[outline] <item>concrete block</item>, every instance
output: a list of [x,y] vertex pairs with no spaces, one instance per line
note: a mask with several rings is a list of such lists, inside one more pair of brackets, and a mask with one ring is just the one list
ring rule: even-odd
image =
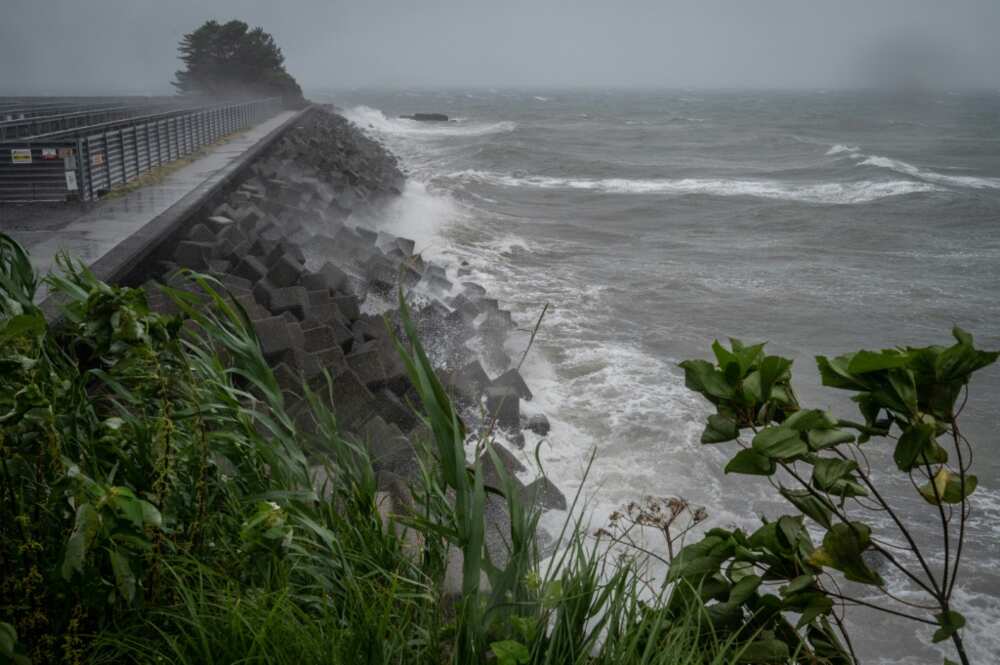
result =
[[334,301],[344,317],[351,322],[355,321],[359,318],[360,314],[359,302],[357,297],[353,295],[343,295],[334,297]]
[[397,281],[398,273],[397,267],[388,259],[380,255],[373,255],[365,264],[365,274],[369,285],[376,292],[384,295],[392,292]]
[[267,268],[260,259],[255,256],[247,255],[240,260],[233,269],[233,274],[248,280],[253,283],[255,283],[265,278],[267,274]]
[[478,360],[469,363],[449,376],[446,382],[447,386],[462,398],[474,402],[478,402],[486,387],[490,385],[489,377]]
[[498,427],[505,430],[518,431],[520,427],[519,397],[514,389],[504,386],[491,386],[485,389],[486,403],[486,410],[490,418],[495,418]]
[[402,402],[389,388],[383,388],[374,393],[375,399],[372,406],[374,411],[389,423],[397,424],[403,431],[408,431],[417,425],[419,419],[410,407]]
[[226,215],[219,215],[217,214],[205,219],[204,223],[213,233],[217,235],[226,230],[230,229],[237,228],[236,224],[232,218]]
[[301,279],[301,283],[308,289],[327,289],[333,292],[341,290],[348,284],[348,277],[342,270],[332,263],[328,261],[315,273],[305,273]]
[[287,253],[282,253],[271,265],[267,277],[270,282],[280,287],[288,287],[296,285],[299,281],[302,271],[302,266],[293,256]]
[[253,326],[258,336],[263,354],[270,360],[290,350],[296,345],[295,340],[287,322],[281,316],[271,316],[271,317],[254,322]]
[[339,347],[333,327],[325,324],[304,331],[305,344],[304,349],[309,352],[314,352],[329,348],[334,346]]
[[370,229],[358,225],[355,229],[356,234],[369,245],[374,245],[378,237],[378,233]]
[[350,368],[367,387],[382,387],[385,383],[385,376],[377,348],[362,344],[361,348],[352,349],[351,353],[345,356],[345,360]]
[[283,288],[275,289],[271,294],[271,299],[269,307],[273,313],[278,314],[289,312],[295,316],[298,320],[305,320],[309,306],[307,293],[304,287],[300,286],[292,286]]
[[517,369],[512,368],[501,375],[491,382],[491,386],[498,387],[508,387],[514,389],[518,396],[522,399],[531,400],[533,396],[531,391]]
[[173,260],[181,266],[195,270],[204,270],[208,268],[208,262],[212,257],[212,245],[207,243],[191,241],[182,241],[178,243],[173,255]]
[[553,482],[544,476],[529,484],[524,490],[522,494],[522,500],[524,504],[547,510],[566,510],[567,504],[565,496]]
[[186,235],[187,239],[192,241],[199,242],[211,243],[215,242],[217,238],[216,234],[209,227],[201,223],[199,223],[192,226],[188,231]]

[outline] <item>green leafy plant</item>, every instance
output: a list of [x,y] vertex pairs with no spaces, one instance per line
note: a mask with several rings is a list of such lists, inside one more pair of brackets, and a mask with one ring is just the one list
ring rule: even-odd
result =
[[[737,446],[724,471],[765,477],[798,513],[767,521],[753,533],[712,528],[701,541],[683,548],[671,564],[669,578],[705,605],[718,630],[751,625],[759,631],[742,656],[752,662],[782,661],[795,654],[834,663],[858,662],[837,609],[851,605],[862,605],[935,627],[933,642],[950,639],[962,664],[969,663],[960,633],[965,619],[952,607],[952,596],[960,568],[965,531],[977,478],[969,473],[973,448],[958,427],[972,373],[994,363],[999,354],[975,349],[971,335],[956,327],[953,346],[910,347],[816,359],[824,386],[850,391],[862,417],[860,422],[839,419],[825,411],[801,407],[791,384],[792,360],[764,353],[764,344],[746,345],[733,339],[729,348],[714,342],[715,363],[693,359],[682,363],[687,387],[703,395],[715,408],[700,439],[706,444],[736,442]],[[893,469],[905,476],[927,507],[927,513],[909,517],[891,502],[880,475]],[[872,555],[899,571],[924,598],[918,602],[893,596],[881,574],[870,563]],[[940,535],[937,567],[913,535],[915,521],[930,518],[939,521]],[[853,597],[842,589],[837,579],[880,590],[885,600],[879,604]],[[887,517],[895,533],[880,534],[868,519],[876,513]],[[889,456],[876,449],[883,440],[892,445],[891,464],[878,464]],[[822,531],[821,542],[815,543],[809,529]],[[891,545],[891,537],[902,538],[903,546]]]

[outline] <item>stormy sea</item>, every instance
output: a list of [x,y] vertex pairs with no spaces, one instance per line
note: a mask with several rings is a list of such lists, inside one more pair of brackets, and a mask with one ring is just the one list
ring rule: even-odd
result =
[[[756,527],[760,514],[778,516],[784,507],[764,478],[723,475],[726,453],[698,442],[709,405],[684,387],[679,360],[709,356],[713,339],[768,340],[770,352],[795,358],[794,375],[801,402],[853,418],[858,414],[843,392],[820,388],[813,356],[900,345],[949,344],[953,324],[972,332],[981,348],[1000,349],[1000,94],[798,92],[794,93],[460,90],[395,92],[352,90],[320,95],[399,156],[409,176],[407,190],[378,223],[416,240],[426,255],[447,259],[456,280],[460,271],[489,288],[525,330],[508,352],[518,359],[545,304],[549,305],[522,371],[537,397],[523,407],[545,411],[553,426],[538,452],[546,472],[570,498],[580,485],[592,451],[597,453],[582,492],[592,529],[603,525],[612,511],[644,496],[680,496],[708,510],[707,525]],[[1000,373],[995,366],[975,377],[963,425],[976,450],[974,469],[980,480],[967,539],[966,567],[955,598],[968,620],[967,645],[975,662],[992,662],[1000,651],[1000,461],[998,455]],[[866,662],[905,663],[942,662],[928,629],[864,609],[848,614],[858,650]],[[923,541],[935,536],[935,517],[893,465],[889,445],[868,449],[874,476],[884,480]],[[454,121],[428,124],[399,118],[401,113],[446,112]],[[902,542],[885,517],[872,519],[889,542]],[[891,588],[903,598],[910,593],[902,578],[885,569]],[[528,434],[528,456],[540,440]]]

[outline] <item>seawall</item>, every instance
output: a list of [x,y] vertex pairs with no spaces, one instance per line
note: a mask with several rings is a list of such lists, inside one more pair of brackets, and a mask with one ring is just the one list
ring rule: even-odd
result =
[[[128,239],[113,256],[94,265],[98,277],[115,283],[145,287],[153,309],[174,314],[174,304],[158,289],[158,283],[191,290],[191,283],[177,274],[182,267],[215,276],[247,312],[281,387],[289,411],[303,430],[314,427],[302,389],[303,381],[313,388],[325,387],[324,370],[332,379],[330,402],[342,434],[368,445],[381,489],[399,499],[419,470],[416,442],[431,435],[411,406],[420,403],[392,341],[386,320],[400,332],[395,298],[402,287],[423,343],[473,436],[494,427],[511,446],[523,445],[523,427],[544,435],[549,428],[544,416],[521,418],[520,403],[533,395],[502,347],[515,321],[477,282],[461,281],[458,271],[422,258],[413,241],[355,222],[355,218],[378,219],[378,209],[400,194],[405,179],[394,156],[328,107],[311,107],[274,132],[224,178],[194,192],[151,223],[140,237]],[[522,499],[550,508],[565,508],[565,498],[548,480],[543,478],[518,486]],[[487,512],[494,527],[489,549],[502,558],[505,505],[495,500]],[[508,471],[523,475],[526,470],[510,450],[496,446]],[[486,459],[487,483],[496,482],[496,472]]]

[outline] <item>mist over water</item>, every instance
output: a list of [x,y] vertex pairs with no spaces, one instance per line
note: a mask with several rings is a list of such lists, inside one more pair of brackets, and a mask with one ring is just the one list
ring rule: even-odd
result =
[[[856,412],[842,393],[820,389],[812,356],[902,344],[948,343],[954,323],[974,333],[983,348],[1000,348],[1000,95],[881,95],[866,93],[579,93],[497,90],[483,91],[339,93],[330,97],[350,117],[400,156],[412,182],[382,222],[451,264],[451,277],[460,262],[530,329],[545,303],[552,305],[523,371],[537,397],[524,406],[548,414],[554,427],[540,451],[547,472],[569,496],[578,488],[590,451],[598,454],[584,491],[594,526],[602,526],[611,511],[645,495],[680,495],[709,509],[709,525],[754,527],[758,514],[782,514],[765,481],[721,474],[726,457],[719,449],[697,443],[709,405],[684,387],[677,361],[708,356],[712,339],[770,340],[770,351],[795,358],[796,385],[803,403],[851,416]],[[980,476],[960,600],[970,624],[966,641],[977,662],[992,662],[1000,649],[1000,561],[995,526],[1000,518],[1000,462],[992,453],[1000,420],[994,398],[1000,391],[1000,374],[994,366],[975,380],[963,428],[978,447],[974,472]],[[942,653],[927,645],[930,634],[873,613],[851,612],[865,662],[939,663]],[[396,117],[413,111],[441,111],[458,119],[448,124],[421,124]],[[924,510],[908,483],[891,486],[905,510]],[[873,467],[891,465],[891,450],[869,449]],[[511,357],[519,357],[528,339],[525,333],[511,341]],[[891,583],[905,594],[902,579]]]

